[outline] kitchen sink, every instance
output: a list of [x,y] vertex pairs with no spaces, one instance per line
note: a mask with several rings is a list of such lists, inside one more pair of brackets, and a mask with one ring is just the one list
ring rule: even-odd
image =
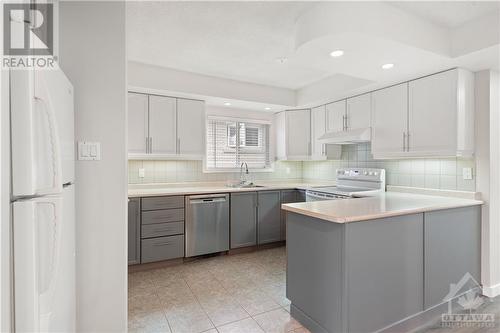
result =
[[250,184],[226,184],[226,187],[235,188],[261,188],[266,186],[259,185],[252,183],[248,183]]

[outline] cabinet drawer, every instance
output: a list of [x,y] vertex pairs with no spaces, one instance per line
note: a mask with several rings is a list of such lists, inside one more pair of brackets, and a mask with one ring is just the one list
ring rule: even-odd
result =
[[184,235],[176,235],[178,236],[158,237],[160,238],[143,239],[141,242],[141,263],[145,263],[184,257]]
[[184,209],[183,208],[179,209],[158,210],[152,211],[142,211],[142,225],[151,224],[165,223],[170,222],[178,222],[184,220]]
[[142,204],[141,206],[143,211],[156,210],[167,209],[180,208],[184,208],[184,196],[170,196],[168,197],[158,197],[142,198]]
[[142,233],[141,238],[148,238],[166,236],[184,234],[184,222],[173,222],[169,223],[164,223],[156,224],[142,225]]

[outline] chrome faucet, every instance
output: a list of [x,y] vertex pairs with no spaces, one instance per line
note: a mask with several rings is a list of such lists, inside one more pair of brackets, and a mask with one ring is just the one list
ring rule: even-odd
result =
[[249,171],[248,166],[246,162],[242,162],[240,166],[240,185],[243,184],[245,184],[247,181],[247,179],[243,180],[243,168],[245,165],[245,174],[248,175],[249,173]]

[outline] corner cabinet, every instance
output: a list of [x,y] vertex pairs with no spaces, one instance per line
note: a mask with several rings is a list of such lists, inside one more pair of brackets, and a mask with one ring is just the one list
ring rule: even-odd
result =
[[310,109],[302,109],[300,110],[289,110],[280,112],[275,115],[276,131],[276,160],[309,160],[311,149],[311,122]]
[[163,96],[129,92],[128,97],[128,135],[129,159],[170,159],[203,160],[205,147],[205,106],[203,101],[185,99]]
[[453,69],[376,91],[372,93],[372,153],[375,159],[409,157],[456,156],[469,157],[473,155],[474,139],[474,77],[472,73],[462,69]]

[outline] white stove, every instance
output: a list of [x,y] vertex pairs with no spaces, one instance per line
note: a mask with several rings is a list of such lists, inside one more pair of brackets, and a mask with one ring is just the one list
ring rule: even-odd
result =
[[370,196],[385,191],[385,169],[363,168],[345,168],[341,169],[338,169],[336,176],[337,186],[329,187],[317,187],[306,190],[306,201],[309,202],[314,201],[329,200],[353,198]]

